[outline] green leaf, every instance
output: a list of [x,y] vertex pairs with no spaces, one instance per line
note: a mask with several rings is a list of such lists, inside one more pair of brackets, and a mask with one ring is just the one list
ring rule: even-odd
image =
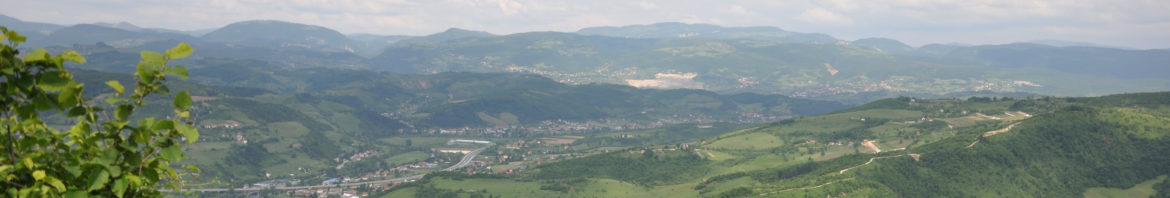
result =
[[11,75],[15,73],[14,67],[0,67],[0,74],[7,75]]
[[194,127],[190,125],[186,124],[179,124],[174,127],[186,138],[186,141],[188,144],[193,143],[199,138],[199,134],[197,129]]
[[81,55],[77,52],[72,50],[67,50],[59,56],[64,60],[71,61],[76,63],[83,64],[86,62],[86,59]]
[[124,178],[128,179],[131,185],[139,185],[142,183],[141,178],[135,175],[129,174],[127,174]]
[[68,117],[74,117],[82,115],[84,115],[88,112],[86,108],[79,106],[70,109],[67,114]]
[[81,85],[75,82],[70,82],[66,86],[61,92],[58,96],[57,100],[59,104],[63,107],[68,107],[73,106],[79,102],[78,96],[82,90]]
[[66,87],[71,80],[70,79],[68,73],[57,71],[49,71],[51,72],[46,72],[38,78],[37,87],[43,89],[47,91],[60,91]]
[[65,186],[62,181],[56,178],[50,177],[49,177],[46,182],[47,183],[57,189],[58,192],[63,192],[67,190]]
[[14,31],[9,31],[4,33],[8,38],[9,36],[8,40],[13,42],[16,43],[21,43],[26,41],[26,37],[23,36]]
[[43,111],[53,109],[54,105],[57,105],[57,98],[48,98],[53,95],[39,95],[32,99],[33,100],[36,110],[41,111]]
[[180,110],[184,110],[188,109],[192,101],[190,94],[186,91],[182,91],[178,93],[174,99],[173,104],[176,109]]
[[165,62],[165,57],[161,54],[157,52],[144,50],[140,52],[143,61],[147,61],[148,63],[161,64]]
[[180,42],[174,47],[165,51],[167,57],[173,59],[179,59],[184,58],[192,54],[193,50],[188,44],[184,42]]
[[22,118],[32,117],[36,112],[35,106],[30,104],[31,105],[24,105],[17,108],[17,115]]
[[150,135],[149,133],[141,130],[135,130],[131,133],[131,137],[133,137],[135,141],[140,143],[149,141],[151,136]]
[[161,120],[157,122],[152,126],[152,130],[167,130],[174,129],[174,121],[170,120]]
[[111,106],[115,105],[120,102],[126,102],[128,101],[124,98],[116,97],[107,97],[105,100],[105,102]]
[[134,107],[130,105],[119,105],[115,110],[115,118],[119,121],[126,121],[132,112]]
[[183,66],[174,66],[167,70],[166,69],[166,73],[169,74],[173,75],[178,76],[183,79],[187,79],[188,77],[188,70]]
[[68,166],[64,168],[70,175],[74,177],[78,177],[80,176],[82,172],[79,166]]
[[66,193],[64,197],[69,198],[84,198],[88,197],[88,193],[83,191],[70,191]]
[[115,196],[121,198],[127,189],[126,190],[127,186],[126,178],[120,178],[122,179],[115,180],[113,186],[112,186]]
[[34,168],[35,164],[30,157],[26,157],[22,159],[22,162],[25,167],[30,169],[33,168]]
[[46,173],[42,170],[37,170],[32,173],[33,178],[38,181],[43,180],[46,175]]
[[118,166],[111,166],[107,167],[107,169],[108,173],[109,172],[111,177],[119,177],[122,173],[122,171],[120,167]]
[[181,150],[177,144],[162,149],[161,153],[162,157],[165,160],[172,161],[177,161],[180,159],[181,155]]
[[119,81],[113,80],[109,80],[111,81],[107,81],[106,84],[115,90],[118,95],[120,95],[124,93],[124,87]]
[[97,171],[96,173],[90,174],[88,182],[90,184],[86,190],[91,191],[103,188],[109,181],[109,176],[106,171],[99,168],[95,168],[90,171]]
[[30,53],[25,55],[24,59],[22,59],[26,62],[44,61],[47,60],[48,56],[47,52],[42,48],[43,49],[37,49]]
[[144,60],[138,63],[136,75],[140,78],[142,82],[148,82],[146,83],[154,82],[155,72],[156,74],[157,69],[154,65]]

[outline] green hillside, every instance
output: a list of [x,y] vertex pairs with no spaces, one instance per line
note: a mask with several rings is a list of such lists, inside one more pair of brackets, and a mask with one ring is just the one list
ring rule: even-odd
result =
[[[234,65],[206,65],[220,62],[213,60],[195,60],[190,67],[191,80],[170,82],[171,89],[189,91],[193,96],[192,115],[203,137],[188,150],[191,164],[207,167],[202,174],[208,178],[230,179],[226,184],[239,185],[262,181],[264,173],[287,175],[318,173],[294,178],[322,180],[327,176],[348,176],[420,161],[450,160],[448,155],[426,157],[450,138],[496,137],[506,141],[555,136],[559,134],[589,134],[601,132],[624,131],[639,137],[613,139],[611,135],[583,138],[581,150],[591,150],[600,147],[625,147],[649,143],[668,143],[693,140],[737,127],[744,123],[757,123],[790,117],[825,113],[847,107],[839,103],[757,94],[722,95],[702,90],[648,90],[616,85],[565,85],[537,75],[523,74],[444,73],[429,75],[406,75],[323,68],[262,70],[268,68],[237,61]],[[131,74],[79,70],[75,73],[81,83],[101,85],[110,80],[129,82]],[[374,150],[389,160],[351,164],[339,162],[333,159]],[[142,116],[167,114],[166,100],[147,100],[163,108],[144,108]],[[86,86],[89,93],[108,93],[113,91],[105,86]],[[58,125],[65,125],[69,120],[49,119]],[[443,130],[459,131],[451,135]],[[638,129],[647,131],[629,131],[625,129]]]
[[[1144,193],[1165,194],[1156,179],[1170,173],[1170,158],[1163,154],[1170,150],[1170,92],[1159,92],[1087,98],[971,98],[964,100],[928,100],[908,98],[887,99],[828,115],[806,117],[738,130],[691,143],[688,147],[673,145],[637,147],[545,164],[515,176],[447,174],[434,176],[387,193],[384,197],[451,195],[469,196],[658,197],[965,197],[1073,197],[1103,194]],[[506,183],[510,186],[534,186],[531,190],[516,191],[475,183]],[[1131,190],[1102,190],[1108,188]]]
[[873,48],[887,53],[894,54],[906,54],[914,51],[914,48],[899,41],[891,39],[883,38],[865,38],[850,42],[851,45]]

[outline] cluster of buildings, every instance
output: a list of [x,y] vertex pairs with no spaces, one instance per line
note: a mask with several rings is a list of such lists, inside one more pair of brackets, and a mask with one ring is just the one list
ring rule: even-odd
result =
[[299,197],[307,197],[315,195],[323,198],[332,195],[337,195],[344,198],[367,197],[372,193],[384,191],[388,190],[400,184],[399,182],[383,182],[385,183],[370,184],[364,187],[368,187],[369,191],[360,191],[355,187],[330,188],[326,187],[306,189],[288,190],[284,193]]
[[301,182],[300,181],[295,179],[273,179],[275,180],[271,180],[252,184],[251,186],[247,186],[244,188],[261,188],[280,187],[293,186],[297,185]]
[[208,129],[218,129],[216,128],[232,129],[236,128],[240,126],[240,123],[236,121],[232,120],[226,120],[225,122],[219,123],[204,124],[200,126],[201,128]]
[[910,120],[901,122],[901,123],[906,124],[913,124],[929,122],[933,122],[934,120],[934,119],[927,116],[923,116],[925,117],[922,117],[918,120]]
[[353,161],[359,161],[365,158],[377,155],[378,153],[377,151],[373,150],[367,150],[362,152],[356,153],[351,156],[347,158],[335,158],[334,161],[336,162]]

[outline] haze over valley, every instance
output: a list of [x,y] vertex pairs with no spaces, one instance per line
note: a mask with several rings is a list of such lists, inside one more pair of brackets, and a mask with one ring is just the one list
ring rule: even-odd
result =
[[[470,12],[428,19],[444,24],[388,23],[382,14],[359,20],[355,16],[394,11],[399,18],[419,14],[372,2],[358,11],[347,2],[310,9],[288,3],[236,17],[207,16],[214,11],[190,13],[188,17],[217,20],[164,23],[152,18],[129,22],[80,22],[51,13],[40,15],[0,8],[3,35],[5,110],[3,149],[0,186],[8,197],[46,195],[215,197],[1168,197],[1170,192],[1170,72],[1170,53],[1163,36],[1150,36],[1149,27],[1165,27],[1167,17],[1144,8],[1117,6],[1133,11],[1108,20],[1075,23],[1062,21],[1096,18],[1071,12],[1116,13],[1051,2],[989,6],[1000,15],[980,15],[996,22],[960,20],[942,12],[922,12],[957,24],[938,25],[902,12],[910,8],[943,6],[841,2],[815,6],[787,19],[764,19],[786,9],[750,2],[732,3],[732,10],[694,12],[708,20],[689,20],[674,11],[694,3],[641,2],[614,9],[647,9],[645,20],[620,12],[604,16],[646,23],[582,21],[557,25],[565,16],[546,12],[594,13],[568,3],[479,2],[421,4],[404,0],[393,5],[426,9],[445,4],[450,11],[487,5],[504,13]],[[944,34],[967,29],[988,37],[943,41],[965,33]],[[260,9],[249,2],[212,3],[238,10]],[[78,15],[123,19],[108,12],[76,11]],[[1086,30],[1100,26],[1126,27],[1131,33]],[[119,144],[125,142],[142,145],[85,150],[86,146]],[[102,159],[90,162],[48,156],[96,156]],[[136,163],[162,167],[148,170],[116,168]],[[1008,35],[1006,31],[1054,33],[1050,36]],[[1150,41],[1144,44],[1107,36],[1130,35]],[[338,13],[348,13],[355,19],[324,23]],[[97,154],[51,154],[74,149]],[[302,13],[295,18],[272,13]],[[162,131],[156,136],[142,135],[149,130]],[[159,1],[142,8],[170,5]],[[880,22],[865,16],[891,17]],[[16,3],[36,8],[43,3]],[[122,5],[89,2],[90,6]],[[961,13],[986,13],[958,8]]]

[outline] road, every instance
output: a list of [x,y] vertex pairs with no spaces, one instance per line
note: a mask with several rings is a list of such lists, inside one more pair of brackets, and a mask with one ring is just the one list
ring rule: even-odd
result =
[[[403,182],[423,178],[425,174],[417,175],[395,178],[379,180],[359,182],[325,185],[305,186],[298,186],[278,187],[272,188],[278,190],[294,190],[303,189],[326,188],[358,186],[361,185],[394,182]],[[470,152],[463,157],[461,161],[450,167],[446,168],[440,171],[450,171],[465,167],[469,165],[477,155],[491,146],[489,146],[477,149]],[[186,189],[185,192],[223,192],[230,191],[241,192],[265,190],[269,188],[239,188],[235,189],[223,188],[201,188],[199,189]],[[162,189],[163,192],[170,192],[170,189]]]
[[[1015,126],[1021,123],[1022,122],[1018,122],[1010,125],[1005,128],[1002,129],[985,132],[982,136],[983,137],[987,137],[1001,133],[1007,132],[1009,131]],[[977,144],[980,140],[981,139],[976,139],[976,140],[971,143],[971,144],[966,147],[970,148]]]
[[461,160],[461,161],[454,165],[450,167],[444,169],[441,171],[450,171],[461,168],[465,167],[471,163],[474,158],[475,157],[480,153],[488,148],[489,147],[484,147],[472,151],[465,155]]

